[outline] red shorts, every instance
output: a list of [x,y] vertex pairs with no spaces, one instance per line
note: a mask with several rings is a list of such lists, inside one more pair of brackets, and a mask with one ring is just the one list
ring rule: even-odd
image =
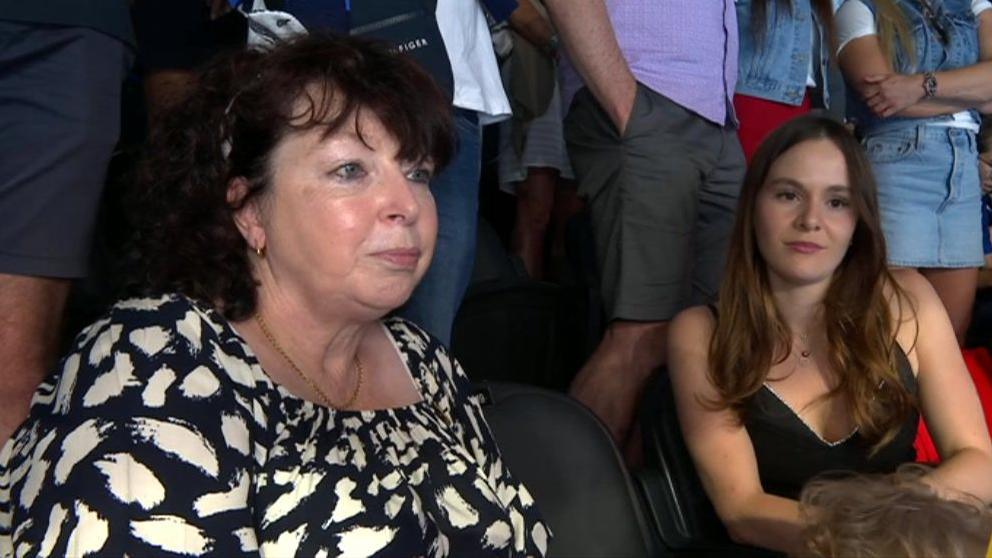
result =
[[773,131],[788,120],[808,113],[811,109],[810,95],[808,91],[799,107],[745,95],[734,95],[734,103],[735,111],[740,124],[738,134],[747,162],[750,163],[751,159],[761,142]]

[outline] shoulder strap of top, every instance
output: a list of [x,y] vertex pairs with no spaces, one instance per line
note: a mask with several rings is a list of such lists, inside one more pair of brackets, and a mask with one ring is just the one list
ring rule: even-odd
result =
[[716,304],[711,302],[707,302],[706,306],[710,311],[715,319],[718,319],[719,315],[718,310],[718,308]]
[[903,384],[912,394],[916,395],[917,391],[917,381],[912,369],[912,366],[905,352],[897,342],[896,347],[896,364],[899,377]]

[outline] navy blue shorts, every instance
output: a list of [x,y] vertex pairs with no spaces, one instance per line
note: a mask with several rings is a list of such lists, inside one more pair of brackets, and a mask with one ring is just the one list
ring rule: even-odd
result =
[[119,134],[122,81],[132,56],[129,47],[119,40],[89,28],[40,25],[0,20],[0,273],[69,278],[86,275],[95,220],[110,158]]

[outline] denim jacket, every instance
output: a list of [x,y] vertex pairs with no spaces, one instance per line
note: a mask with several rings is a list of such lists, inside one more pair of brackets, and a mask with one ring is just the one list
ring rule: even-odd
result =
[[811,48],[811,34],[815,33],[819,46],[819,61],[813,64],[814,69],[818,70],[824,97],[824,103],[828,106],[827,67],[829,60],[829,47],[809,0],[794,0],[792,9],[784,8],[776,1],[769,1],[767,7],[765,33],[762,40],[758,41],[751,25],[752,0],[735,0],[740,42],[737,93],[796,106],[801,104],[806,93],[808,71],[810,66]]
[[[971,8],[971,0],[930,0],[944,33],[944,38],[925,20],[919,0],[894,0],[906,15],[913,33],[916,61],[915,66],[898,44],[893,66],[897,72],[906,74],[941,71],[964,67],[977,63],[979,55],[978,24]],[[930,122],[953,119],[950,114],[924,118],[894,117],[882,119],[874,115],[866,106],[857,91],[848,86],[848,111],[862,132],[874,132],[920,125]],[[860,0],[875,14],[875,0]],[[976,121],[980,121],[977,111],[971,109]]]

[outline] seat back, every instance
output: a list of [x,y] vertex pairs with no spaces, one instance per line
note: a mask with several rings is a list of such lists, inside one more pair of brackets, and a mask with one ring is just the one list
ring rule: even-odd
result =
[[780,555],[764,550],[735,544],[731,540],[703,488],[688,450],[684,442],[678,420],[672,387],[666,370],[662,370],[646,394],[641,410],[641,423],[644,439],[645,469],[638,472],[637,480],[645,502],[648,515],[663,545],[675,554],[698,556],[744,556],[767,557]]
[[560,364],[562,349],[559,343],[557,312],[560,291],[555,285],[533,281],[525,278],[511,278],[494,280],[472,285],[462,303],[453,328],[451,351],[474,381],[485,380],[526,383],[549,387],[560,382]]
[[657,555],[658,546],[650,537],[650,530],[630,476],[606,429],[589,410],[565,395],[544,389],[523,385],[486,382],[479,385],[487,400],[483,408],[506,465],[529,489],[554,536],[549,547],[548,558],[644,558]]
[[506,252],[496,232],[481,218],[478,229],[478,240],[472,280],[456,317],[452,333],[451,350],[473,380],[525,383],[555,389],[564,389],[587,356],[582,343],[574,342],[585,335],[587,305],[583,293],[576,288],[533,280]]

